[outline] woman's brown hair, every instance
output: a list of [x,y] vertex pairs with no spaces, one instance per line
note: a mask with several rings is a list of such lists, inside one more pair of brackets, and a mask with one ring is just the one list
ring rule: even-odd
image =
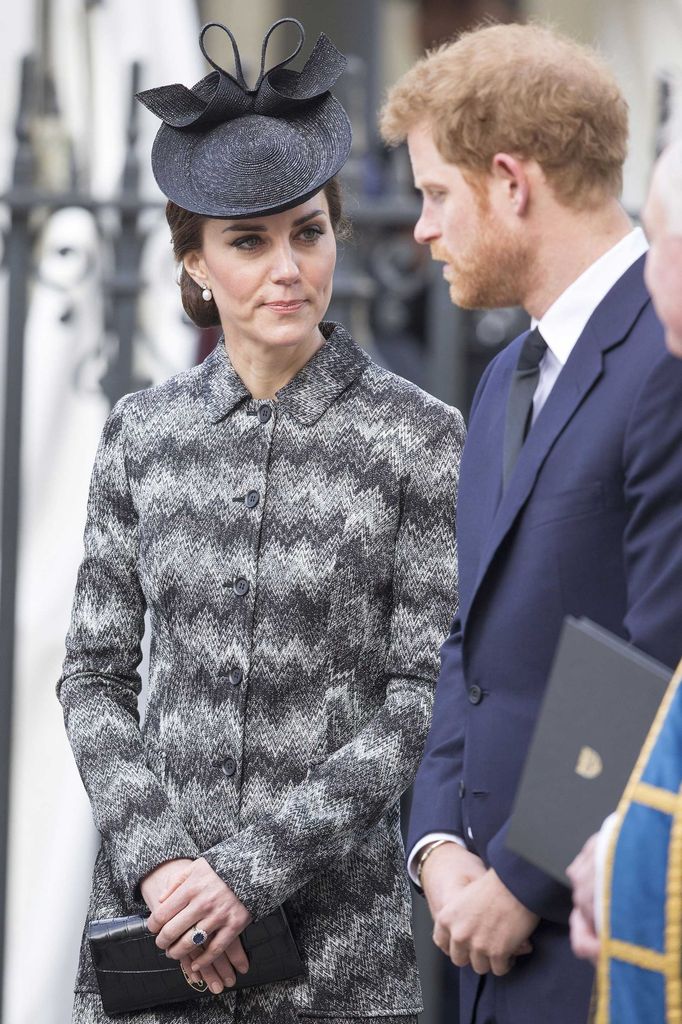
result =
[[[202,289],[187,272],[183,264],[184,257],[191,252],[201,250],[202,246],[204,222],[209,219],[203,215],[188,211],[169,200],[166,205],[166,216],[170,229],[174,256],[180,270],[179,279],[182,303],[186,313],[197,326],[203,328],[220,326],[219,312],[214,300],[205,301],[202,296]],[[322,190],[327,200],[331,225],[335,235],[339,239],[347,237],[348,228],[343,215],[342,194],[338,179],[334,177],[324,185]]]

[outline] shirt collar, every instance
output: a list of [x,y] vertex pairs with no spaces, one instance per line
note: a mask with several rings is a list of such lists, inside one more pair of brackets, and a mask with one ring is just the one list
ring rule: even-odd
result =
[[538,328],[548,347],[560,364],[564,365],[592,315],[611,289],[633,263],[647,251],[648,245],[642,228],[636,227],[584,271],[554,302],[540,320],[532,320],[531,326]]
[[[353,340],[341,325],[331,322],[322,322],[319,327],[326,341],[298,372],[276,395],[277,406],[307,425],[316,422],[336,399],[355,381],[369,363],[369,357]],[[228,415],[241,403],[252,397],[231,363],[222,336],[214,349],[202,364],[202,390],[212,421],[216,422]]]

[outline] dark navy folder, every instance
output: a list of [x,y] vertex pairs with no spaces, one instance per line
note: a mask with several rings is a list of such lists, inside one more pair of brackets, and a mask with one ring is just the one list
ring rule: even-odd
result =
[[566,885],[565,870],[589,836],[598,830],[606,816],[615,810],[673,672],[589,619],[565,618],[541,710],[518,789],[507,838],[507,847]]

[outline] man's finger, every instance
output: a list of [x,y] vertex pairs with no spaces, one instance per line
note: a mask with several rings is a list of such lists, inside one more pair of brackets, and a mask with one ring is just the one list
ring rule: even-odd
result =
[[581,872],[582,862],[582,854],[578,854],[566,869],[566,873],[570,881],[575,885],[576,882]]
[[587,959],[595,963],[598,958],[600,945],[599,938],[579,910],[573,909],[570,918],[570,934],[571,944],[574,954],[581,959]]
[[452,962],[455,966],[462,967],[468,966],[471,962],[471,953],[468,944],[451,938],[449,947],[446,952]]
[[491,970],[491,965],[489,957],[479,951],[474,950],[470,950],[469,956],[472,969],[479,975],[488,974]]
[[508,974],[515,962],[515,956],[495,956],[490,958],[490,965],[492,973],[496,976],[500,977]]
[[449,955],[450,941],[449,931],[440,923],[436,920],[432,935],[433,943],[447,955]]

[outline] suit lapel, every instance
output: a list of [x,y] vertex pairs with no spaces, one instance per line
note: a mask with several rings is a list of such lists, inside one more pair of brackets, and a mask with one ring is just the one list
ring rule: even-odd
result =
[[[540,469],[556,441],[602,374],[604,353],[624,340],[649,297],[643,282],[643,257],[634,263],[611,290],[590,319],[564,366],[523,447],[506,491],[502,496],[482,548],[472,599],[468,607],[469,613],[476,594],[501,544],[521,511],[531,496]],[[498,430],[495,437],[501,451],[495,453],[495,464],[501,466],[501,452],[504,434]],[[508,382],[505,394],[505,405],[509,387]]]

